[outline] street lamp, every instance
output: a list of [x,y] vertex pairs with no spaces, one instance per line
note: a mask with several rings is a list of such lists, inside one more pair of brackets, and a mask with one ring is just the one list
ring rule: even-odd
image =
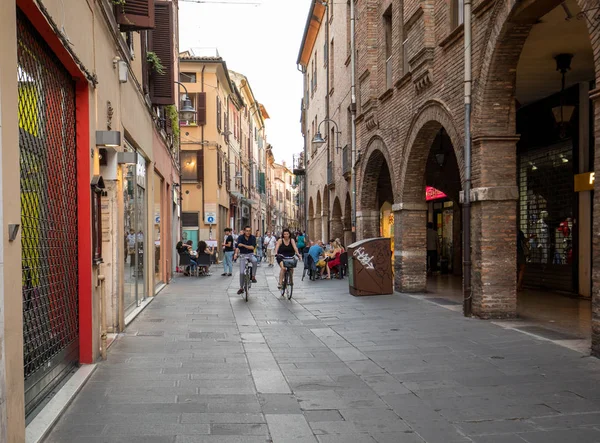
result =
[[182,101],[182,105],[179,111],[180,116],[180,120],[185,121],[195,121],[196,111],[192,105],[187,89],[183,83],[176,81],[173,82],[183,87],[185,91],[185,97]]
[[315,145],[323,145],[326,141],[322,136],[320,130],[322,123],[329,122],[333,124],[335,128],[336,137],[335,144],[336,151],[339,151],[340,148],[339,143],[339,134],[341,133],[338,129],[338,125],[334,120],[326,118],[319,123],[316,134],[312,141]]

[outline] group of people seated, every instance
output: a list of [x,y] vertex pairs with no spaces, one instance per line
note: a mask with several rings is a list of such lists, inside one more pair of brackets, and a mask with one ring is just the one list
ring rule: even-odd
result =
[[198,273],[200,275],[211,275],[209,271],[212,255],[213,257],[214,252],[213,248],[208,246],[206,242],[202,240],[198,242],[198,246],[196,250],[193,249],[193,244],[192,240],[187,240],[185,243],[181,241],[176,245],[176,249],[180,257],[180,262],[183,268],[183,272],[185,276]]
[[312,242],[305,257],[309,263],[304,264],[310,269],[314,266],[314,268],[321,279],[331,279],[332,273],[337,274],[337,278],[342,278],[346,263],[342,263],[342,256],[345,252],[345,249],[338,238],[329,241],[329,243],[326,247],[320,239],[317,243]]

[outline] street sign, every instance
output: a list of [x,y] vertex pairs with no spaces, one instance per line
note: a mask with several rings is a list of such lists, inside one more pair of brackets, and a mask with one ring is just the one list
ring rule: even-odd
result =
[[215,224],[216,224],[216,212],[205,212],[205,223],[210,225]]

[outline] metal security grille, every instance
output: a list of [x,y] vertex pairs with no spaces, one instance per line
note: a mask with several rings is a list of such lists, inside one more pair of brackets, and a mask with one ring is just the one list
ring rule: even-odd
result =
[[568,140],[549,147],[528,151],[520,155],[519,182],[520,199],[519,197],[520,228],[529,242],[530,254],[527,260],[525,279],[526,285],[570,292],[573,288],[573,270],[577,255],[573,252],[574,243],[573,239],[575,226],[573,217],[575,196],[574,192],[572,142]]
[[78,242],[75,124],[75,95],[74,82],[27,20],[20,14],[18,20],[18,72],[20,147],[23,309],[24,331],[24,364],[26,413],[30,414],[60,382],[78,360]]

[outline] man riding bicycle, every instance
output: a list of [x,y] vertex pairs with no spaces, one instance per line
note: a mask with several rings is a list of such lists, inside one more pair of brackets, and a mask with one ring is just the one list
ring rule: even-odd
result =
[[[280,273],[278,283],[278,288],[281,289],[285,272],[285,267],[282,261],[287,258],[292,258],[296,255],[300,259],[300,254],[297,248],[296,244],[294,240],[291,236],[290,230],[286,228],[282,232],[282,238],[277,241],[275,249],[275,253],[277,258],[277,262],[280,268]],[[290,271],[293,276],[293,268],[291,268]]]
[[246,262],[249,260],[252,264],[252,283],[257,283],[256,277],[257,265],[257,260],[254,254],[254,251],[256,247],[256,238],[251,233],[251,227],[246,225],[242,235],[238,237],[234,258],[235,259],[240,255],[240,288],[237,293],[241,295],[244,291],[244,278]]

